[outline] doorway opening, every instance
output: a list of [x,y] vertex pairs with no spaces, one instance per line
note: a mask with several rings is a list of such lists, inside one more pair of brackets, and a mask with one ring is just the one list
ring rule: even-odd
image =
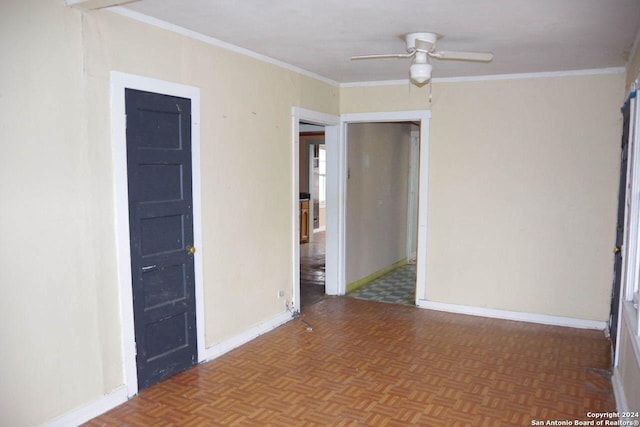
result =
[[325,297],[326,267],[326,180],[327,174],[324,126],[301,122],[300,127],[299,139],[300,235],[300,306],[301,310],[319,301]]
[[350,113],[337,116],[297,107],[292,107],[292,169],[294,177],[292,183],[291,218],[293,222],[291,238],[292,242],[293,297],[292,312],[300,311],[300,248],[299,239],[300,235],[299,174],[294,172],[299,171],[299,130],[301,122],[324,126],[327,165],[326,196],[326,220],[325,291],[327,295],[344,295],[347,289],[346,282],[346,229],[347,167],[348,125],[352,123],[402,122],[412,121],[419,124],[419,148],[418,163],[419,185],[417,189],[417,204],[418,208],[416,254],[416,285],[415,300],[417,306],[426,308],[429,303],[426,293],[426,268],[427,252],[426,237],[427,231],[429,140],[430,111],[424,110],[366,113]]
[[[431,114],[429,110],[415,110],[409,111],[362,113],[348,113],[341,116],[339,156],[338,181],[338,193],[343,201],[349,200],[348,188],[349,171],[347,166],[348,148],[352,141],[353,124],[393,123],[402,122],[415,123],[412,145],[414,151],[411,156],[415,170],[413,172],[417,177],[417,182],[412,190],[415,194],[411,198],[417,207],[417,218],[416,223],[417,235],[415,243],[407,238],[406,252],[410,258],[415,258],[415,305],[421,308],[426,308],[430,303],[427,298],[427,276],[426,272],[427,258],[427,223],[428,201],[429,133]],[[340,279],[339,294],[345,294],[347,290],[346,269],[347,271],[346,242],[346,235],[350,226],[346,225],[348,210],[345,203],[339,205],[337,215],[339,227],[338,244],[340,259],[339,267]],[[385,240],[375,243],[379,245],[387,244]],[[329,211],[328,219],[332,219],[332,212]],[[415,245],[415,257],[413,253],[412,245]],[[407,217],[407,224],[413,223]],[[333,188],[330,180],[329,191]],[[362,161],[366,164],[367,160],[363,157]],[[386,201],[381,197],[383,206]],[[379,199],[374,199],[377,205]]]
[[[292,197],[292,232],[293,286],[291,312],[301,312],[301,284],[305,285],[304,281],[311,279],[311,295],[306,292],[304,305],[315,302],[327,295],[337,295],[345,291],[340,292],[342,280],[341,263],[342,256],[340,241],[342,223],[339,213],[343,205],[341,201],[339,179],[341,169],[341,159],[339,127],[340,120],[337,116],[305,109],[292,107],[292,170],[293,174]],[[306,262],[305,257],[315,263],[312,277],[301,275],[301,266]],[[314,180],[313,166],[317,159],[318,191],[313,191]],[[318,220],[314,228],[314,216]],[[322,159],[325,167],[320,168]]]
[[348,295],[357,299],[416,306],[416,265],[418,224],[419,136],[419,123],[407,121],[397,122],[353,123],[347,125],[348,143],[347,152],[346,279]]

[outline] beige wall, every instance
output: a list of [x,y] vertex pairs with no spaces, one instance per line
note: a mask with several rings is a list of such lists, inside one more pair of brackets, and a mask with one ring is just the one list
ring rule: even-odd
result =
[[1,299],[0,345],[3,362],[0,371],[0,425],[37,425],[100,398],[122,384],[121,331],[115,256],[113,167],[111,163],[109,92],[110,71],[115,70],[199,87],[201,91],[202,183],[206,346],[210,346],[284,312],[284,303],[276,294],[283,289],[290,300],[293,283],[291,249],[292,230],[291,107],[296,106],[333,114],[339,113],[339,90],[325,83],[104,11],[82,14],[64,6],[62,1],[30,1],[0,3],[0,50],[3,60],[0,89],[4,149],[0,161],[2,207],[1,212],[0,285],[6,298]]
[[407,83],[403,85],[352,87],[346,87],[341,89],[340,96],[340,110],[341,114],[352,113],[381,112],[415,110],[426,110],[431,108],[429,101],[429,84],[421,88]]
[[623,92],[624,74],[433,84],[433,103],[428,104],[429,88],[408,89],[406,85],[346,88],[341,93],[342,112],[409,110],[429,105],[432,112],[430,139],[428,233],[427,299],[438,302],[604,321],[608,318],[618,174],[619,144],[621,124],[619,109]]
[[408,179],[410,138],[411,125],[406,123],[367,123],[365,124],[349,124],[348,129],[348,162],[349,178],[347,182],[346,265],[347,283],[352,283],[390,266],[406,257]]
[[619,111],[624,81],[624,74],[492,81],[435,85],[433,98],[430,149],[427,282],[427,300],[464,305],[602,321],[608,320],[616,210],[621,122]]
[[[99,286],[113,286],[109,279],[101,276],[101,255],[94,233],[98,221],[93,217],[92,200],[95,196],[90,178],[92,149],[86,135],[85,95],[83,85],[82,29],[80,15],[67,9],[59,2],[0,2],[0,101],[2,153],[0,157],[0,267],[0,371],[0,425],[36,425],[105,392],[101,347],[103,338],[98,324]],[[106,263],[114,263],[111,254],[106,254]]]

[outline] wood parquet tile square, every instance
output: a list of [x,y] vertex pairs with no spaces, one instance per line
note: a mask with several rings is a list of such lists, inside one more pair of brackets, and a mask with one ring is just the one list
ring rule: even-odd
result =
[[362,426],[530,426],[533,420],[586,420],[586,411],[600,412],[615,411],[609,374],[610,344],[602,332],[547,326],[453,314],[341,297],[328,297],[307,309],[302,316],[212,361],[193,368],[141,392],[139,396],[86,424],[90,426]]

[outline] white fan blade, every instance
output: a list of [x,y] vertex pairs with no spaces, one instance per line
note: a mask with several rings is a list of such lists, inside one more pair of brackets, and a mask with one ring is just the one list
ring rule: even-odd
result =
[[377,54],[365,55],[355,56],[351,57],[351,60],[377,59],[400,58],[409,58],[414,56],[415,55],[415,51],[412,52],[404,54]]
[[490,62],[493,58],[493,53],[487,52],[473,52],[451,51],[437,51],[433,52],[429,52],[428,55],[436,59],[451,60],[475,61],[482,62]]

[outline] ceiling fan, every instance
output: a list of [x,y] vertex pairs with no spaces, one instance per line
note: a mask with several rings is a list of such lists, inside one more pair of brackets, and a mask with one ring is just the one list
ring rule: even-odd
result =
[[493,53],[485,52],[436,51],[436,40],[441,37],[438,34],[425,32],[408,33],[405,37],[407,53],[389,54],[377,54],[354,56],[350,60],[376,59],[399,58],[414,58],[414,61],[410,68],[410,76],[412,81],[417,84],[423,84],[431,79],[432,66],[428,62],[428,58],[432,58],[444,60],[456,60],[482,62],[490,62],[493,58]]

